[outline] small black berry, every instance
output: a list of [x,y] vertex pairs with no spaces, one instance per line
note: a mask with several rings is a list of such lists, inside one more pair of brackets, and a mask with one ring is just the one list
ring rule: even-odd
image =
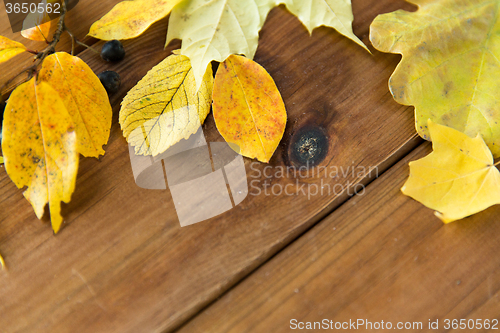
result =
[[104,71],[98,75],[98,77],[106,90],[108,94],[108,95],[116,93],[119,89],[121,82],[119,74],[113,71]]
[[101,56],[105,61],[109,61],[113,62],[120,61],[125,57],[125,51],[121,42],[117,40],[111,40],[113,41],[106,42],[103,46],[101,52]]

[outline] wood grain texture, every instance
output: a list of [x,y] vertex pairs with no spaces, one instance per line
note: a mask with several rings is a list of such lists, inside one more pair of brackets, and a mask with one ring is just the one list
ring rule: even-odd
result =
[[[351,199],[267,263],[180,329],[178,333],[197,332],[290,332],[290,320],[295,319],[300,322],[331,320],[335,323],[364,319],[372,322],[389,321],[395,326],[400,322],[423,322],[423,331],[428,331],[428,320],[440,320],[440,329],[436,332],[444,332],[444,319],[498,319],[500,304],[500,245],[496,236],[500,231],[500,206],[496,206],[464,220],[445,225],[433,215],[433,211],[401,193],[400,189],[409,174],[408,162],[427,155],[431,151],[430,144],[425,143],[368,186],[366,192]],[[364,325],[362,331],[368,331]]]
[[[150,69],[181,44],[177,42],[163,50],[167,19],[152,26],[141,38],[124,42],[127,56],[120,64],[107,64],[97,55],[87,50],[79,54],[97,73],[105,69],[116,70],[122,77],[122,88],[111,100],[115,114],[106,155],[99,160],[82,158],[76,188],[71,203],[62,207],[66,225],[57,236],[53,236],[46,217],[43,224],[37,220],[29,205],[4,172],[0,170],[0,250],[10,270],[0,273],[0,326],[6,332],[168,332],[184,322],[334,209],[348,199],[347,188],[370,181],[370,174],[356,172],[337,177],[311,176],[303,178],[263,176],[265,165],[245,161],[249,180],[256,180],[259,189],[277,184],[320,184],[337,185],[346,189],[340,194],[274,196],[251,194],[236,208],[210,220],[184,228],[180,227],[169,191],[142,190],[135,185],[128,154],[128,147],[117,122],[119,104],[124,95]],[[412,109],[394,103],[386,83],[400,57],[375,52],[371,55],[351,41],[328,28],[319,28],[310,36],[300,22],[280,6],[272,11],[261,33],[261,41],[255,60],[264,66],[275,80],[286,104],[289,120],[283,142],[271,160],[267,175],[291,164],[290,153],[297,135],[312,130],[323,131],[327,137],[327,153],[321,165],[327,167],[376,167],[382,172],[419,144],[415,134]],[[377,14],[409,6],[401,1],[360,1],[354,1],[355,32],[367,44],[369,24]],[[208,141],[220,141],[211,114],[203,127]],[[82,1],[79,6],[98,7],[101,1]]]

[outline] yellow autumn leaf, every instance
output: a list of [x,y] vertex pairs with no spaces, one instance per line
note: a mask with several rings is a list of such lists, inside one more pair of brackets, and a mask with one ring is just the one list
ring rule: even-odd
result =
[[213,85],[213,77],[211,65],[207,67],[201,87],[198,92],[189,58],[181,55],[173,54],[149,71],[145,77],[133,88],[129,92],[122,102],[122,106],[120,112],[119,121],[125,137],[130,144],[135,147],[136,155],[151,155],[155,156],[162,153],[180,140],[188,138],[198,130],[210,111],[211,97]]
[[239,153],[244,156],[257,159],[262,162],[268,163],[281,140],[285,129],[287,117],[283,101],[274,81],[264,68],[252,60],[241,56],[232,55],[220,65],[216,75],[213,94],[213,112],[216,125],[220,133],[228,143],[237,145],[240,149]]
[[140,35],[150,26],[157,21],[167,16],[175,5],[182,0],[132,0],[130,1],[123,1],[119,3],[109,12],[99,20],[92,25],[89,32],[90,36],[104,40],[111,40],[116,39],[121,40],[134,38]]
[[391,91],[396,101],[402,104],[415,106],[416,127],[419,134],[425,139],[429,139],[429,130],[427,126],[427,119],[456,129],[472,137],[480,133],[495,157],[500,157],[500,101],[497,96],[500,83],[500,27],[499,0],[434,0],[410,0],[420,8],[416,12],[398,11],[378,16],[371,25],[370,38],[375,48],[381,51],[402,54],[402,59],[391,78],[389,83]]
[[289,11],[299,18],[299,19],[306,27],[310,33],[316,28],[322,26],[332,27],[333,28],[343,35],[349,38],[368,51],[367,47],[365,45],[353,32],[352,28],[353,16],[351,0],[284,0],[285,4]]
[[18,42],[13,41],[3,36],[0,36],[0,63],[4,62],[25,51],[26,51],[26,47],[22,44]]
[[[23,22],[23,30],[21,31],[21,35],[26,38],[31,40],[40,41],[46,41],[48,40],[52,24],[52,22],[49,16],[45,11],[41,13],[37,11],[35,12],[29,12]],[[41,4],[43,5],[43,9],[47,7],[47,0],[42,0]]]
[[0,164],[3,164],[4,162],[3,156],[0,156]]
[[479,134],[473,139],[457,130],[429,121],[428,125],[433,147],[433,152],[424,158],[410,163],[410,177],[402,188],[402,192],[432,209],[437,210],[436,215],[446,223],[458,220],[481,211],[493,205],[500,203],[500,172],[494,165],[492,154]]
[[107,93],[98,78],[88,66],[88,65],[79,58],[64,52],[58,52],[49,56],[45,59],[38,75],[39,81],[43,81],[49,83],[58,93],[71,116],[75,125],[75,130],[77,137],[77,151],[83,155],[89,157],[97,157],[101,154],[104,154],[103,145],[107,144],[109,138],[112,116],[112,110]]
[[57,234],[63,221],[60,212],[61,201],[68,203],[74,190],[78,167],[77,139],[72,119],[58,93],[46,82],[36,83],[34,78],[15,89],[9,99],[4,113],[2,150],[4,155],[6,172],[19,189],[27,186],[24,196],[31,203],[38,218],[42,217],[44,213],[44,207],[48,203],[53,230]]

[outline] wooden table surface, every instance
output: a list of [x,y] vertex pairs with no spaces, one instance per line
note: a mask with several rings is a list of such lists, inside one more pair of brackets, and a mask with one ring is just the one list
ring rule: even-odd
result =
[[[249,195],[238,207],[209,220],[181,229],[169,190],[143,190],[135,184],[126,143],[117,121],[120,101],[145,73],[181,45],[177,40],[164,49],[168,18],[153,25],[141,38],[123,42],[128,56],[118,64],[104,63],[96,53],[79,48],[77,53],[97,73],[107,69],[117,71],[123,79],[120,91],[111,97],[114,114],[110,140],[104,157],[81,159],[76,188],[71,203],[63,205],[64,226],[60,233],[54,237],[47,216],[40,222],[21,193],[0,167],[0,249],[9,269],[0,273],[0,333],[40,332],[290,332],[290,319],[305,322],[327,319],[339,322],[361,319],[377,322],[422,322],[425,331],[429,321],[441,320],[439,331],[445,331],[444,319],[500,319],[500,243],[495,235],[500,234],[500,207],[495,207],[459,222],[444,226],[429,209],[401,194],[400,189],[408,175],[408,162],[430,153],[430,145],[415,135],[413,108],[396,104],[388,89],[388,80],[401,57],[375,51],[368,40],[370,22],[379,14],[400,9],[416,9],[402,0],[353,0],[354,31],[371,50],[372,55],[331,29],[319,28],[310,36],[301,23],[282,6],[272,10],[264,26],[255,60],[268,70],[282,94],[289,118],[284,138],[269,164],[275,170],[290,165],[291,142],[303,131],[319,129],[327,134],[328,153],[320,166],[366,170],[333,178],[315,174],[304,178],[261,175],[266,165],[244,159],[248,177],[262,186],[301,184],[327,184],[344,192],[310,195]],[[68,15],[68,25],[78,37],[98,48],[104,43],[85,36],[90,25],[120,1],[82,0]],[[30,62],[29,54],[0,65],[0,84]],[[0,34],[26,43],[20,35],[11,33],[4,10],[0,12]],[[209,141],[221,141],[211,114],[203,127]],[[58,45],[61,50],[71,49],[68,37]],[[33,50],[42,47],[35,42],[26,42]],[[351,197],[353,188],[365,190]]]

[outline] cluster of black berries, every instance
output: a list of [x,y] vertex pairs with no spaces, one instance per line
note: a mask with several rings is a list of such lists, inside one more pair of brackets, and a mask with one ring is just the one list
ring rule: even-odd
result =
[[[125,51],[120,41],[116,40],[112,40],[104,44],[101,51],[101,56],[105,61],[114,62],[121,61],[125,56]],[[97,75],[108,94],[112,94],[117,92],[120,86],[121,81],[119,74],[113,71],[105,71]]]

